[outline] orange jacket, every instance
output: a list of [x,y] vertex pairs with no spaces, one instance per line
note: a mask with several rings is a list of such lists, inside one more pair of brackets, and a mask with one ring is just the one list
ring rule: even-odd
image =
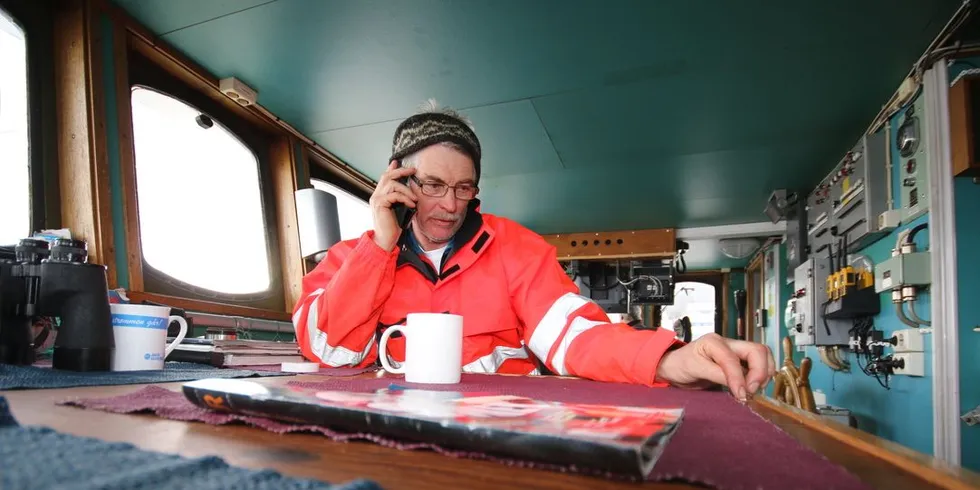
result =
[[[441,269],[413,250],[406,230],[397,246],[388,254],[373,241],[373,230],[333,246],[320,264],[303,279],[302,294],[292,314],[296,337],[305,358],[329,366],[368,366],[378,359],[377,345],[384,328],[404,322],[409,312],[447,312],[464,316],[463,372],[539,374],[538,362],[545,362],[550,372],[604,381],[635,383],[656,386],[655,371],[664,352],[676,343],[671,329],[637,330],[623,323],[613,323],[599,305],[582,296],[557,261],[555,249],[540,236],[513,221],[488,214],[482,214],[471,208],[454,240],[454,246],[444,254]],[[404,362],[405,351],[404,336],[390,338],[387,353],[396,362]]]

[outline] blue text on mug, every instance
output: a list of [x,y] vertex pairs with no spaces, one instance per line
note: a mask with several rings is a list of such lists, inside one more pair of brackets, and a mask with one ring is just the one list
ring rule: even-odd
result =
[[156,329],[167,329],[169,322],[169,318],[164,318],[140,315],[122,314],[113,314],[111,317],[113,327],[126,327]]

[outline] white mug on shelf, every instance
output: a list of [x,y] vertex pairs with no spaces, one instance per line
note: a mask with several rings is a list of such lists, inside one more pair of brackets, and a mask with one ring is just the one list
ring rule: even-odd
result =
[[[183,340],[187,334],[188,326],[185,319],[179,316],[170,314],[171,308],[166,306],[127,304],[110,304],[115,346],[111,361],[111,371],[162,370],[165,359]],[[170,344],[166,343],[168,327],[171,321],[177,321],[180,325],[180,332]]]
[[[405,381],[414,383],[451,384],[459,383],[461,377],[463,325],[463,317],[458,315],[437,313],[413,313],[407,315],[406,325],[389,327],[382,335],[379,344],[379,357],[385,370],[394,374],[405,374]],[[405,360],[397,369],[389,362],[386,348],[388,339],[396,332],[401,332],[405,338]]]

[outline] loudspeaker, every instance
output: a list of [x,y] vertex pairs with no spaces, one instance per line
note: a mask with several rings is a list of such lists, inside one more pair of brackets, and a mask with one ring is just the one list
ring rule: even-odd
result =
[[323,190],[312,188],[298,189],[295,194],[301,253],[305,259],[317,255],[322,259],[324,252],[341,240],[337,201],[335,196]]

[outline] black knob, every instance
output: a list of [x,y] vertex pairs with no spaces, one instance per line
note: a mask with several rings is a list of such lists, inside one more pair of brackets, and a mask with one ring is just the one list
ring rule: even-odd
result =
[[87,259],[87,243],[81,240],[67,239],[57,239],[51,250],[51,261],[60,262],[86,263]]
[[15,248],[15,256],[17,261],[23,263],[39,263],[49,256],[49,245],[46,240],[26,238],[21,240]]

